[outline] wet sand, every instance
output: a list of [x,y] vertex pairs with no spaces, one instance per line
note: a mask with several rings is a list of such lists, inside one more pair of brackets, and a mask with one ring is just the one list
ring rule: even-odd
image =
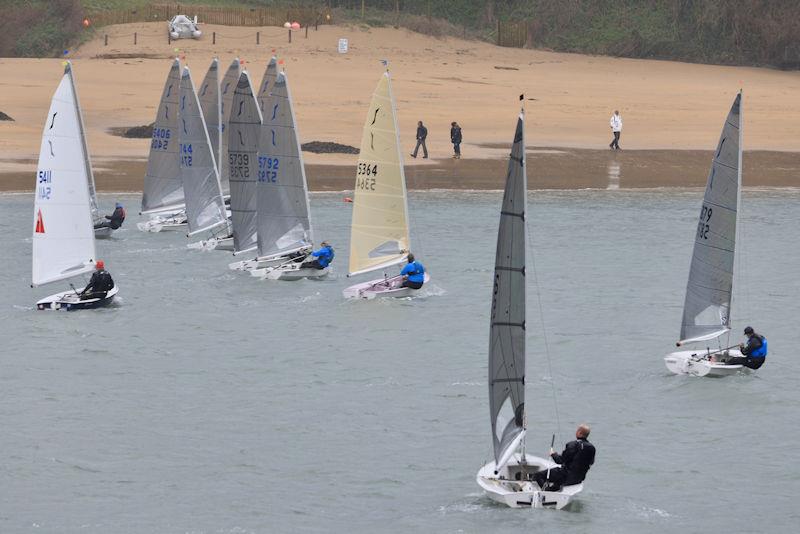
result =
[[[713,152],[709,151],[680,151],[658,150],[621,151],[549,148],[528,150],[528,177],[530,189],[623,189],[704,186]],[[423,165],[411,165],[406,167],[408,189],[502,189],[507,163],[504,159],[467,159],[458,160],[448,159],[430,160]],[[749,151],[743,155],[743,183],[745,187],[800,187],[800,153],[764,151]],[[94,163],[98,190],[108,192],[141,191],[146,165],[146,159],[113,161],[101,160]],[[356,156],[340,156],[340,164],[310,164],[306,165],[309,186],[312,191],[351,191],[354,184]],[[5,163],[13,171],[0,174],[0,191],[32,191],[36,160],[17,160]]]

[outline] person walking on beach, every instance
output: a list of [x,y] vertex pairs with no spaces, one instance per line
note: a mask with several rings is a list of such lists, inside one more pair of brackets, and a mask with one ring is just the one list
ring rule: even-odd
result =
[[621,133],[622,127],[623,122],[618,110],[615,110],[610,120],[610,126],[613,133],[613,138],[610,144],[610,148],[616,150],[620,150],[619,141]]
[[417,143],[413,152],[411,156],[416,159],[420,145],[423,150],[423,159],[428,159],[428,153],[426,145],[426,139],[428,132],[422,121],[418,121],[418,125],[416,135],[416,139]]
[[453,159],[460,159],[461,156],[460,145],[462,141],[462,133],[461,128],[456,122],[452,122],[450,134],[451,134],[451,141],[454,147],[454,152]]

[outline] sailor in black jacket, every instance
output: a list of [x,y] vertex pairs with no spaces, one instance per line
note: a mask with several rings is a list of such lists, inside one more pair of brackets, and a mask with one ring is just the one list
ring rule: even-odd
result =
[[104,264],[103,260],[96,260],[95,265],[96,269],[86,287],[81,291],[80,296],[81,300],[85,300],[97,298],[102,299],[106,297],[108,292],[116,286],[110,274],[104,270]]
[[[577,484],[583,481],[590,467],[594,463],[595,455],[595,448],[588,440],[590,429],[588,425],[580,424],[576,431],[576,440],[568,443],[561,455],[551,450],[551,458],[562,466],[542,471],[535,473],[534,478],[541,488],[556,491],[560,490],[562,486]],[[544,487],[546,482],[549,483],[549,488]]]

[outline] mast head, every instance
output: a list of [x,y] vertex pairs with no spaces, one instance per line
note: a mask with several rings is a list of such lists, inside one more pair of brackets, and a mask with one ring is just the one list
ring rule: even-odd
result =
[[64,74],[68,74],[71,73],[72,69],[72,65],[70,60],[65,60],[63,64],[64,64]]

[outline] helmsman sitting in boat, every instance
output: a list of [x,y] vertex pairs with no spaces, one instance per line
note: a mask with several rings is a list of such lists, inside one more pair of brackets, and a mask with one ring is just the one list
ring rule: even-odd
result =
[[719,358],[720,362],[733,365],[739,364],[754,370],[759,368],[764,364],[767,353],[767,341],[765,337],[756,333],[752,327],[749,326],[744,329],[744,334],[749,337],[746,344],[740,344],[740,350],[743,356],[742,357],[730,356],[723,356]]
[[414,254],[409,253],[407,259],[408,259],[408,263],[402,270],[400,274],[404,277],[404,279],[401,287],[407,287],[413,289],[419,289],[423,286],[425,275],[425,269],[423,265],[415,260]]
[[121,203],[117,202],[113,214],[105,216],[106,221],[99,222],[94,225],[94,229],[96,229],[108,227],[114,230],[119,229],[122,225],[126,217],[126,213]]
[[304,262],[301,266],[301,268],[305,268],[321,270],[327,268],[333,260],[335,255],[334,250],[326,240],[321,243],[321,248],[315,251],[311,252],[310,256],[316,258],[312,260]]
[[96,299],[102,299],[106,297],[108,292],[116,286],[110,274],[104,270],[104,264],[103,260],[97,260],[95,264],[96,269],[86,287],[81,291],[80,296],[81,300]]
[[[558,492],[564,486],[578,484],[583,481],[595,458],[595,446],[588,441],[590,430],[589,425],[581,424],[576,431],[576,440],[569,442],[561,455],[551,450],[550,455],[554,462],[562,465],[559,467],[540,471],[534,474],[534,480],[539,484],[540,488]],[[545,488],[546,482],[550,486]]]

